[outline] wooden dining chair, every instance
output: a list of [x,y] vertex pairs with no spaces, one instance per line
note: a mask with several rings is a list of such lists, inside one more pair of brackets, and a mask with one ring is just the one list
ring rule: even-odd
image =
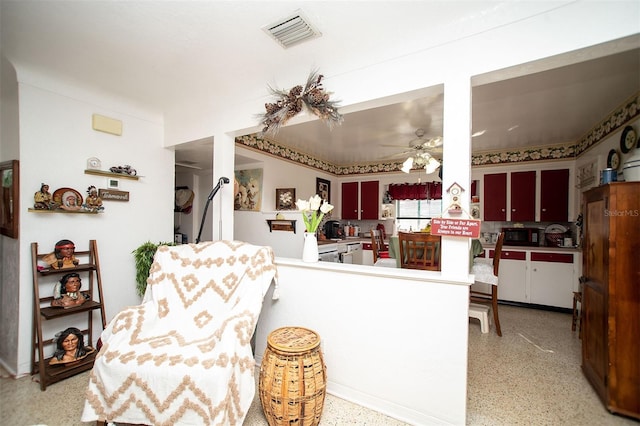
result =
[[497,335],[502,336],[498,312],[498,299],[499,267],[505,233],[501,232],[498,237],[494,251],[494,256],[491,263],[487,262],[487,259],[478,258],[474,259],[474,263],[471,272],[475,276],[475,280],[470,289],[470,304],[481,304],[490,306],[493,313],[493,317]]
[[401,268],[416,269],[438,271],[440,270],[440,247],[441,237],[422,232],[410,233],[401,232],[398,234],[400,262]]
[[373,257],[373,262],[374,266],[397,267],[395,259],[390,257],[388,250],[384,250],[385,247],[382,238],[381,232],[378,230],[371,230],[371,242]]

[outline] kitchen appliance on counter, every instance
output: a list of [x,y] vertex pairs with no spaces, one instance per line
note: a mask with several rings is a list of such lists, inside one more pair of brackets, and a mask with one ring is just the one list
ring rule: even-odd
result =
[[506,227],[501,229],[504,234],[504,245],[509,246],[539,246],[540,244],[539,232],[538,228],[516,227]]
[[324,227],[325,235],[327,239],[339,239],[343,238],[343,232],[339,221],[331,220],[326,222]]

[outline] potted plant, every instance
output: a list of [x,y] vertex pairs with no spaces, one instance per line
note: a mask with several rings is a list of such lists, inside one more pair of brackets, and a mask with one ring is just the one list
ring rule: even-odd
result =
[[141,297],[143,297],[145,293],[151,265],[152,265],[154,256],[159,246],[164,245],[175,245],[175,242],[164,242],[154,243],[147,241],[132,252],[134,255],[136,270],[136,288],[137,294]]

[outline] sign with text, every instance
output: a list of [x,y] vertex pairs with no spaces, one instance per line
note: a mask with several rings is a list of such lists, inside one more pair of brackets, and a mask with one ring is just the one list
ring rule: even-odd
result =
[[112,189],[99,189],[99,196],[102,200],[107,201],[116,201],[129,202],[129,192],[125,191],[121,191]]
[[468,219],[442,218],[433,218],[431,221],[431,234],[443,236],[452,236],[472,238],[478,238],[480,234],[481,222],[480,220]]

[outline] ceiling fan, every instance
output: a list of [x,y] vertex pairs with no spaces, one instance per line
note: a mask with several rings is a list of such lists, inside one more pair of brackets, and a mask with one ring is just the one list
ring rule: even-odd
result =
[[[409,173],[413,167],[424,168],[427,173],[433,173],[440,167],[440,163],[432,154],[442,152],[443,138],[439,136],[432,138],[425,138],[426,133],[423,128],[418,128],[415,132],[416,137],[409,142],[409,149],[392,156],[395,157],[410,154],[404,162],[401,170],[406,173]],[[398,147],[398,145],[381,145],[388,147]]]

